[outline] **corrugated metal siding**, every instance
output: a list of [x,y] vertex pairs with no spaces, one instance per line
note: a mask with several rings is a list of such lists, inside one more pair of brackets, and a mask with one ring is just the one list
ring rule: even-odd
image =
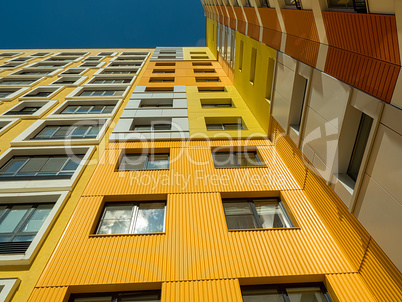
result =
[[168,195],[167,206],[166,234],[106,236],[88,238],[97,213],[102,204],[102,197],[85,197],[81,199],[62,241],[53,256],[52,260],[45,270],[46,274],[39,280],[38,286],[52,286],[85,284],[89,285],[122,283],[221,279],[247,277],[281,276],[350,272],[354,270],[325,228],[301,190],[283,192],[286,203],[294,215],[301,229],[282,230],[232,231],[228,233],[220,193],[174,194]]
[[258,8],[258,9],[263,27],[280,32],[281,32],[281,30],[279,22],[275,8]]
[[68,301],[63,298],[65,298],[67,293],[68,287],[47,287],[43,288],[35,288],[32,293],[28,301],[31,302],[56,302]]
[[285,24],[287,34],[314,41],[319,43],[319,38],[314,17],[313,12],[309,10],[281,9],[282,16]]
[[223,17],[223,24],[227,26],[229,25],[227,12],[225,6],[217,6],[220,12],[222,17]]
[[323,11],[322,14],[328,40],[329,45],[361,54],[395,64],[400,65],[400,58],[395,15],[361,14],[354,14],[339,12],[327,12]]
[[[393,301],[402,301],[402,274],[391,262],[375,241],[371,240],[361,267],[360,272],[363,279],[371,290],[373,295],[380,301],[386,302]],[[395,240],[399,240],[396,237]]]
[[243,7],[245,13],[247,18],[248,26],[247,35],[252,38],[258,41],[259,41],[260,31],[260,27],[255,9],[254,7]]
[[237,31],[241,32],[242,34],[246,34],[246,21],[244,17],[243,12],[241,7],[233,7],[234,10],[238,21],[237,27]]
[[163,283],[162,288],[162,297],[161,302],[203,302],[207,301],[220,302],[242,302],[243,300],[241,296],[240,288],[237,279],[225,279],[223,280],[206,280],[186,282],[173,282]]
[[285,53],[292,57],[309,65],[315,68],[316,64],[319,50],[319,43],[313,41],[288,34],[286,40]]
[[268,46],[277,50],[280,50],[282,37],[282,33],[277,31],[266,28],[263,28],[263,32],[262,43],[263,43]]
[[229,27],[235,30],[236,30],[236,17],[233,9],[230,5],[230,7],[227,7],[227,11],[230,19],[229,23]]
[[332,297],[336,297],[340,302],[347,302],[351,301],[356,302],[373,302],[377,301],[372,295],[364,282],[359,274],[355,273],[349,274],[331,274],[326,276],[326,280],[325,284],[328,291]]
[[324,72],[341,80],[378,98],[388,103],[390,103],[392,96],[400,70],[400,66],[371,58],[351,52],[332,47],[329,46]]

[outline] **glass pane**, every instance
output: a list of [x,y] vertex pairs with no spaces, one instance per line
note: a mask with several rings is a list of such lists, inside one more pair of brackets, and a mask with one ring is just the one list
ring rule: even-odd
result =
[[255,207],[260,219],[263,228],[278,228],[289,227],[289,226],[278,203],[274,201],[275,202],[254,202]]
[[[17,157],[10,159],[0,170],[1,177],[2,176],[8,176],[9,174],[13,174],[18,171],[21,167],[28,159],[29,158],[23,157]],[[8,173],[5,175],[3,174]]]
[[63,139],[69,136],[71,132],[74,128],[74,126],[60,126],[59,128],[54,134],[52,138],[57,139]]
[[223,153],[213,153],[213,157],[215,166],[218,167],[233,167],[237,166],[237,164],[235,156],[233,153],[225,152],[221,152]]
[[26,214],[31,207],[29,206],[13,206],[11,209],[0,223],[0,233],[10,233],[14,231],[14,230]]
[[164,222],[165,203],[143,203],[139,205],[139,210],[136,222],[134,233],[144,233],[159,232],[163,232]]
[[73,160],[70,158],[69,157],[67,164],[63,167],[62,171],[69,171],[74,172],[78,166],[80,162],[80,160]]
[[139,293],[135,294],[123,294],[119,295],[119,297],[118,302],[160,302],[159,294],[150,294]]
[[91,297],[81,298],[77,298],[72,301],[76,302],[110,302],[112,301],[112,297],[111,296],[108,296],[104,297]]
[[60,171],[66,161],[66,157],[64,156],[60,156],[56,157],[53,157],[49,158],[49,159],[40,171],[42,173],[47,173],[55,174]]
[[223,205],[225,213],[225,215],[238,215],[249,214],[253,214],[253,212],[249,202],[245,201],[240,201],[242,202],[224,202]]
[[28,235],[26,236],[15,236],[12,241],[13,242],[25,242],[29,241],[29,242],[33,241],[33,240],[35,236],[36,235]]
[[114,106],[109,105],[111,106],[105,106],[105,108],[102,113],[111,113],[113,111],[114,107]]
[[76,113],[79,114],[81,114],[88,113],[92,106],[81,106]]
[[33,157],[28,160],[28,161],[18,172],[18,176],[23,176],[34,175],[41,170],[41,169],[49,159],[48,157]]
[[127,169],[127,170],[131,169],[134,170],[143,169],[145,168],[145,164],[147,157],[147,155],[143,154],[132,154],[123,156],[119,169],[123,170]]
[[79,106],[68,106],[60,113],[63,114],[72,114],[76,111]]
[[36,138],[43,139],[47,139],[51,138],[54,134],[59,128],[59,126],[46,126],[34,137]]
[[100,130],[101,126],[97,125],[98,126],[93,126],[85,136],[87,138],[96,138],[96,137],[98,134]]
[[103,109],[106,106],[100,105],[95,105],[97,106],[93,106],[93,107],[90,111],[91,114],[101,113]]
[[238,160],[239,166],[245,167],[250,166],[261,166],[261,164],[258,158],[254,152],[242,152],[240,153],[236,153],[237,158]]
[[10,242],[12,237],[13,236],[2,236],[4,235],[0,236],[0,242]]
[[117,205],[113,206],[109,206],[105,207],[104,214],[97,233],[100,234],[118,234],[129,233],[133,208],[133,205]]
[[53,206],[51,205],[39,205],[35,210],[35,211],[28,220],[23,227],[21,231],[22,232],[38,232],[51,210]]
[[207,124],[206,126],[207,130],[223,130],[223,125],[221,124]]
[[135,131],[150,131],[151,129],[151,125],[135,125],[134,128]]
[[234,130],[243,129],[243,128],[242,124],[225,124],[223,125],[225,130]]
[[285,299],[284,299],[282,294],[278,293],[279,292],[275,289],[264,289],[260,290],[243,290],[243,301],[246,302],[285,302]]
[[312,287],[310,288],[287,288],[286,291],[287,291],[290,302],[325,302],[326,300],[320,288],[316,287]]
[[169,167],[169,155],[165,154],[162,154],[158,155],[149,155],[147,166],[147,169],[168,169]]
[[71,136],[73,138],[83,138],[86,133],[87,132],[89,127],[92,127],[87,125],[86,125],[82,125],[77,127],[72,131]]
[[153,129],[158,131],[159,130],[171,130],[171,124],[154,124],[153,127]]
[[259,227],[254,216],[255,215],[233,215],[231,216],[226,216],[227,223],[228,229],[250,229],[259,228]]

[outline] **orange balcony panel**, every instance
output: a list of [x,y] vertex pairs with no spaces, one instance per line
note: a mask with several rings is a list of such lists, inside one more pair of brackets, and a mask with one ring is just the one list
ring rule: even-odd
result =
[[400,58],[396,25],[395,16],[391,15],[363,14],[354,14],[338,12],[323,12],[323,18],[329,45],[361,54],[381,60],[400,65]]
[[267,28],[263,28],[263,33],[262,42],[268,46],[277,50],[280,50],[282,34],[281,32],[277,31]]
[[324,72],[337,78],[386,102],[390,103],[400,68],[400,66],[375,59],[355,53],[337,48],[329,47],[325,68]]
[[317,60],[319,48],[319,43],[313,41],[290,35],[287,35],[286,42],[285,53],[296,59],[305,63],[315,68]]
[[227,26],[228,26],[228,17],[227,12],[225,6],[218,6],[218,11],[219,9],[223,18],[222,21],[223,19],[223,24]]
[[273,30],[281,32],[281,30],[277,15],[275,8],[258,8],[258,9],[261,19],[263,27]]
[[240,21],[238,19],[238,29],[237,29],[240,33],[245,34],[246,32],[246,22]]
[[281,9],[282,14],[284,21],[287,33],[291,35],[310,40],[314,41],[319,42],[319,39],[315,21],[314,16],[312,11],[304,10],[285,9]]
[[248,33],[247,31],[248,36],[258,41],[259,41],[260,31],[260,26],[258,25],[250,24],[249,22],[248,27]]
[[249,24],[259,25],[258,19],[256,14],[255,9],[254,7],[243,7],[244,11],[246,15],[248,24],[251,25]]
[[230,28],[235,29],[236,29],[236,19],[237,19],[233,9],[230,5],[229,7],[228,5],[227,10],[230,20],[229,25]]

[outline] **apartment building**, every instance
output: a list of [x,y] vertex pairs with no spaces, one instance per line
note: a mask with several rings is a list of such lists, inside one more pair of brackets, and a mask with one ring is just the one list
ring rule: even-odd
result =
[[0,55],[0,221],[0,246],[0,300],[53,302],[186,301],[402,301],[401,227],[402,196],[399,184],[402,168],[399,159],[402,152],[401,100],[398,94],[400,62],[398,5],[392,1],[377,2],[293,1],[202,0],[207,22],[207,47],[160,47],[148,49],[1,50]]

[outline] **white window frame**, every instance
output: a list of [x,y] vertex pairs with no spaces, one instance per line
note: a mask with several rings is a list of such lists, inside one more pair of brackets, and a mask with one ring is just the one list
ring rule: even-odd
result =
[[[88,77],[84,76],[64,75],[59,75],[58,79],[57,79],[48,85],[53,85],[70,86],[78,86],[82,84]],[[75,79],[75,82],[70,84],[56,83],[59,81],[64,78],[68,78]]]
[[[37,62],[27,65],[26,68],[44,68],[42,69],[50,68],[63,69],[72,64],[72,62],[64,61],[56,61],[48,62],[44,61],[41,61]],[[40,64],[49,64],[49,66],[38,66]],[[52,64],[60,64],[57,66],[50,66]]]
[[[61,63],[65,62],[66,63],[77,62],[81,60],[82,58],[82,56],[54,56],[54,55],[40,62],[56,62]],[[59,59],[61,58],[66,60],[57,60],[59,58]],[[57,59],[55,60],[53,59]]]
[[64,155],[72,152],[75,154],[79,153],[84,154],[84,156],[74,173],[70,179],[58,179],[36,180],[35,179],[29,180],[22,180],[0,181],[0,193],[19,193],[31,190],[40,191],[71,191],[77,182],[79,177],[83,172],[84,167],[95,150],[95,146],[75,146],[53,147],[54,146],[46,147],[37,147],[33,148],[31,147],[17,148],[11,147],[4,152],[0,157],[0,167],[7,163],[13,156],[49,155],[53,155],[60,154]]
[[19,278],[10,278],[8,279],[0,279],[0,286],[3,286],[3,288],[0,292],[0,301],[9,302],[10,302],[17,289],[18,288],[21,281]]
[[80,52],[70,51],[72,52],[67,51],[63,51],[63,52],[54,53],[54,56],[75,56],[84,57],[90,53],[88,52]]
[[10,101],[26,92],[26,91],[30,89],[29,87],[18,87],[10,86],[6,86],[4,87],[0,87],[0,92],[3,91],[7,91],[10,89],[16,89],[15,91],[6,97],[0,97],[0,100],[3,101]]
[[[83,63],[81,64],[76,68],[100,68],[107,63],[105,62],[101,62],[95,61],[97,62],[89,61],[83,61],[85,62],[81,62]],[[92,66],[83,66],[88,63],[97,63],[96,65]]]
[[[2,51],[0,54],[0,58],[13,58],[17,56],[21,56],[19,55],[24,54],[24,52],[18,52],[6,51]],[[2,56],[3,53],[14,53],[14,55],[10,56]]]
[[[67,100],[64,102],[51,113],[48,116],[48,118],[55,119],[63,119],[70,118],[81,119],[88,118],[92,119],[97,118],[102,118],[113,117],[117,111],[120,107],[123,101],[122,99],[103,99],[101,100]],[[72,105],[70,106],[79,105],[85,106],[98,105],[111,105],[115,107],[111,113],[95,114],[60,114],[66,107]]]
[[[102,68],[98,70],[94,73],[94,75],[111,76],[133,76],[138,75],[138,74],[141,70],[142,67],[134,68],[130,68],[114,67],[111,67],[107,68]],[[105,74],[102,72],[107,71],[129,71],[134,69],[136,69],[136,73],[130,73],[112,74]]]
[[17,87],[31,87],[39,83],[44,77],[40,76],[40,77],[31,76],[33,77],[19,76],[8,76],[4,77],[0,77],[0,83],[4,80],[12,79],[31,80],[31,79],[36,80],[30,84],[20,84],[4,85],[0,85],[0,87],[6,87],[10,86]]
[[[40,118],[53,107],[57,104],[57,101],[21,101],[16,105],[14,106],[0,115],[0,117],[12,118],[29,119],[36,118]],[[41,106],[41,108],[32,114],[30,115],[6,115],[7,112],[12,111],[19,111],[26,107],[31,107],[34,106]]]
[[13,265],[30,265],[34,259],[45,239],[58,217],[70,193],[67,191],[57,191],[53,192],[41,192],[19,193],[0,193],[0,205],[5,204],[9,205],[12,204],[31,204],[50,203],[54,203],[52,209],[39,230],[33,240],[24,254],[9,254],[11,255],[4,254],[0,255],[0,265],[8,266]]
[[[62,72],[58,75],[59,77],[66,76],[82,76],[82,74],[86,72],[89,69],[85,68],[70,68],[63,70],[63,72]],[[69,70],[73,70],[74,69],[82,69],[82,71],[80,73],[76,74],[65,74],[63,73]]]
[[[0,65],[0,71],[6,70],[10,70],[21,67],[21,66],[26,64],[26,62],[5,62],[1,64]],[[2,65],[6,65],[9,64],[13,66],[6,67],[2,67]]]
[[[104,68],[110,67],[111,68],[131,69],[135,69],[136,68],[141,69],[143,66],[145,62],[145,60],[125,61],[113,61],[111,60]],[[124,63],[133,64],[137,64],[139,65],[123,66],[115,66],[112,64],[122,64]]]
[[[86,85],[78,87],[69,94],[66,97],[66,99],[70,98],[91,99],[100,99],[104,98],[106,99],[115,98],[120,99],[125,97],[128,92],[130,88],[130,86],[120,85],[96,85],[96,87],[92,85],[86,86],[88,85]],[[116,95],[110,96],[112,95],[100,96],[81,96],[80,94],[85,90],[117,90],[115,89],[123,90],[123,91],[122,95]]]
[[[32,77],[36,76],[45,77],[51,77],[63,71],[63,69],[59,68],[25,68],[16,71],[8,75],[19,76]],[[47,74],[37,74],[39,75],[29,74],[25,75],[23,74],[19,74],[20,72],[33,71],[48,71],[51,70],[51,72]],[[26,67],[28,67],[27,65]]]
[[[43,119],[35,121],[34,123],[14,139],[10,143],[12,147],[16,147],[44,145],[52,145],[50,146],[60,145],[64,146],[68,142],[69,145],[88,145],[99,144],[105,134],[108,127],[111,121],[110,117],[106,119],[92,118],[88,118],[83,120],[74,117],[69,119]],[[92,123],[98,125],[102,125],[96,138],[58,139],[33,139],[43,128],[47,126],[82,125],[87,125]]]
[[[103,75],[101,76],[95,76],[90,79],[85,85],[87,86],[91,86],[96,87],[106,85],[115,85],[120,86],[124,85],[131,86],[135,80],[136,78],[136,76],[130,76],[110,75]],[[117,80],[122,79],[130,79],[130,82],[126,83],[92,83],[95,82],[97,80],[101,80],[103,79]]]
[[[48,53],[44,52],[35,52],[35,53],[27,55],[28,56],[32,56],[34,58],[42,58],[52,54],[51,52],[46,52]],[[43,55],[38,56],[40,55],[33,56],[36,54],[39,54],[40,53],[46,53]]]
[[[114,57],[117,53],[118,55],[118,52],[108,51],[102,51],[95,55],[96,56],[110,57]],[[109,55],[102,55],[102,53],[113,53]]]
[[0,126],[2,127],[0,130],[0,135],[2,135],[21,121],[20,120],[19,118],[14,118],[14,117],[12,118],[1,118],[0,121]]
[[[11,58],[11,59],[4,62],[8,63],[20,62],[24,62],[26,63],[35,59],[35,57],[25,56],[21,57],[17,57]],[[15,60],[18,58],[27,58],[27,60],[22,60],[24,61]]]
[[[35,100],[46,99],[50,99],[56,95],[58,93],[65,87],[61,86],[39,86],[34,89],[30,91],[29,91],[20,97],[23,100],[33,99]],[[51,94],[45,97],[41,97],[29,96],[29,94],[30,94],[36,91],[36,90],[42,91],[46,91],[48,90],[53,91]]]

